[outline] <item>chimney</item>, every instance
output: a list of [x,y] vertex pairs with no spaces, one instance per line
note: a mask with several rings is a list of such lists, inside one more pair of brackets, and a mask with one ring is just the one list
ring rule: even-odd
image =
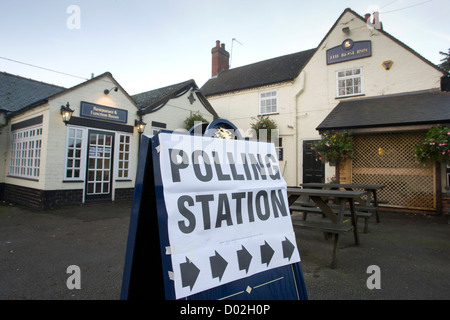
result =
[[225,49],[225,45],[224,43],[220,44],[220,40],[216,40],[216,46],[211,50],[212,56],[212,77],[216,77],[220,72],[227,70],[229,70],[229,59],[230,55]]
[[[383,26],[381,21],[379,21],[379,12],[373,12],[373,15],[369,13],[364,14],[364,18],[368,24],[369,25],[373,28],[377,29],[378,30],[383,30]],[[371,15],[373,18],[372,22],[370,21]]]
[[374,12],[373,15],[373,22],[372,22],[376,29],[381,30],[379,29],[383,30],[382,22],[380,21],[379,20],[379,12]]

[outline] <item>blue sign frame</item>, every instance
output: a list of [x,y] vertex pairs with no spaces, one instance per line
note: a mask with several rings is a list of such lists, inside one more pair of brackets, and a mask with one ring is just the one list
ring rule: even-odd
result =
[[128,119],[128,111],[126,110],[120,109],[104,106],[82,101],[80,111],[80,116],[83,117],[101,120],[108,121],[123,123],[127,123]]
[[327,65],[358,59],[372,56],[371,45],[371,40],[357,41],[355,42],[351,39],[345,39],[341,45],[331,48],[326,51],[326,57]]
[[[142,299],[175,300],[175,288],[170,273],[173,269],[170,256],[165,249],[170,246],[168,232],[168,216],[166,211],[157,145],[159,147],[159,134],[151,138],[147,136],[142,137],[130,223],[122,285],[121,299]],[[308,298],[300,263],[298,262],[252,275],[187,297],[182,300],[307,300]],[[163,129],[163,133],[172,133]]]

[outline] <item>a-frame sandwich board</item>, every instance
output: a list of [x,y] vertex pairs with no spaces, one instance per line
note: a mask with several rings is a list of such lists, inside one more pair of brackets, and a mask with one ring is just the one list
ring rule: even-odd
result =
[[[169,250],[170,246],[168,228],[168,216],[165,203],[160,158],[160,134],[150,137],[143,134],[140,148],[134,195],[131,214],[122,285],[121,299],[143,299],[176,300],[172,259]],[[301,268],[300,261],[246,276],[182,298],[189,300],[307,300],[307,293]],[[194,283],[189,283],[184,279],[188,288],[195,285],[195,270],[188,275]],[[187,259],[184,267],[195,267],[192,262]],[[253,255],[252,263],[260,259]],[[170,133],[164,130],[164,134]]]

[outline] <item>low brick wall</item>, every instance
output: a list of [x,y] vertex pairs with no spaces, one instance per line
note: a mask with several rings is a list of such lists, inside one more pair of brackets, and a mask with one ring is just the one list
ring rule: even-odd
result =
[[71,205],[80,205],[82,202],[83,194],[83,190],[46,190],[48,191],[34,189],[15,185],[5,184],[3,198],[6,200],[41,210],[54,208]]
[[[3,184],[0,188],[0,199],[5,200],[40,210],[43,210],[68,206],[81,205],[83,200],[83,189],[63,190],[40,190],[7,184]],[[132,201],[134,193],[134,188],[115,189],[115,201]]]
[[120,189],[115,189],[115,201],[130,201],[130,203],[133,199],[134,193],[134,188],[124,188]]

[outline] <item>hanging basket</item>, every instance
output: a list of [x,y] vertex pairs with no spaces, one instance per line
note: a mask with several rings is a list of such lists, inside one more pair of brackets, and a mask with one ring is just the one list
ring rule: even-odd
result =
[[415,151],[416,161],[419,163],[426,164],[430,162],[450,163],[450,128],[445,126],[439,126],[431,129],[426,133],[425,137],[421,143],[415,147]]

